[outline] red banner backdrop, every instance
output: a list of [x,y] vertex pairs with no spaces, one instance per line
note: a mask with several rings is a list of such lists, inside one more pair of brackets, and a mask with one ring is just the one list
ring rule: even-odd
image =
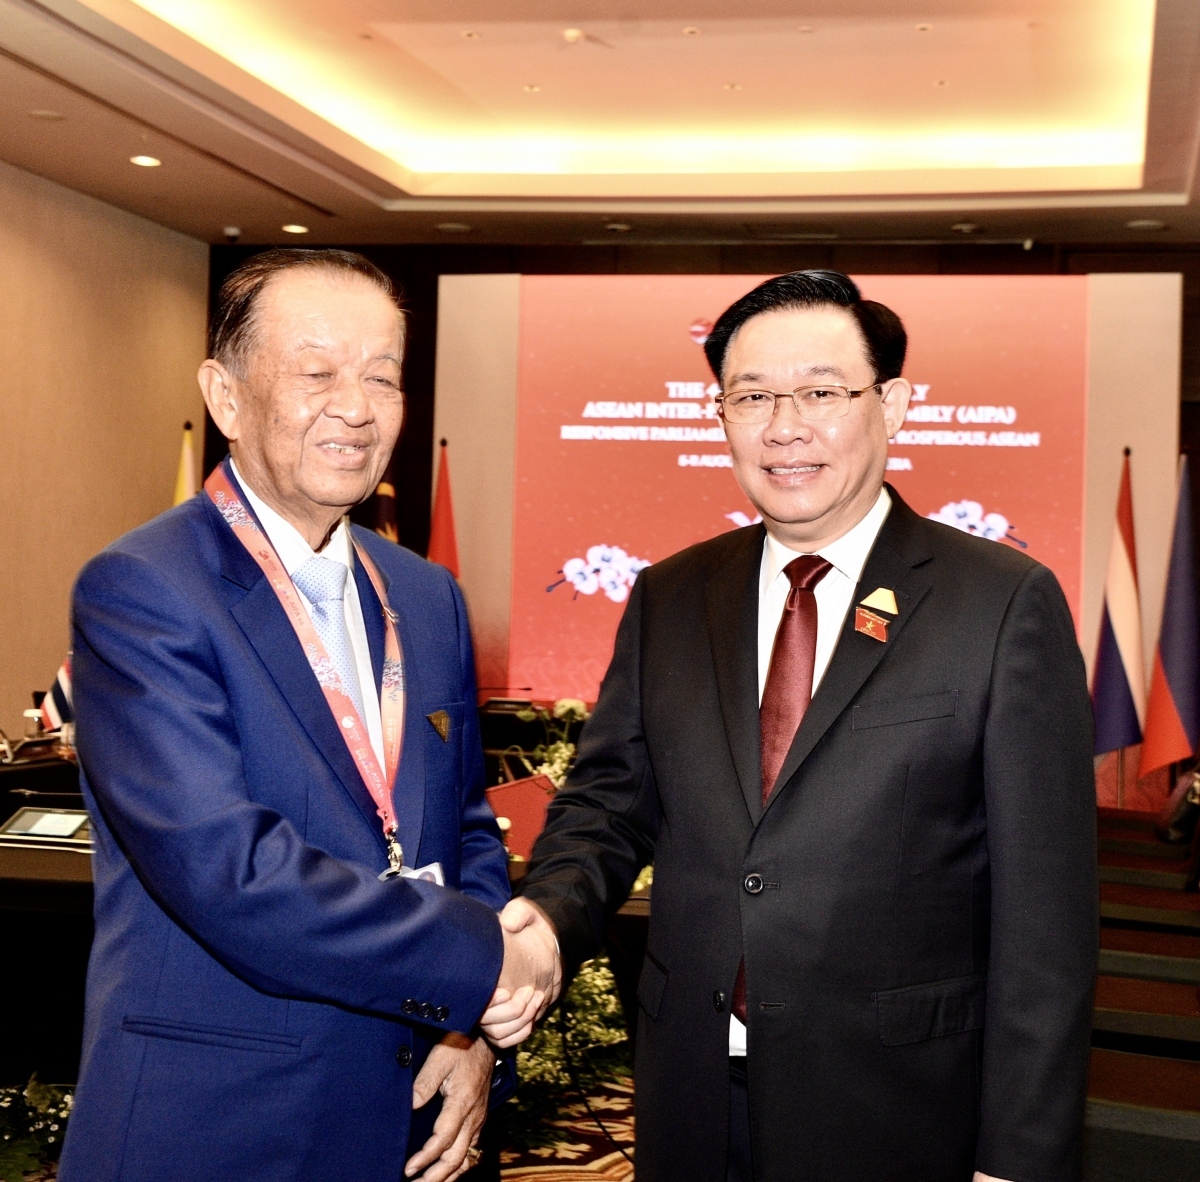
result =
[[[723,309],[765,276],[605,276],[526,276],[521,278],[517,452],[509,684],[540,700],[566,696],[594,700],[612,649],[613,636],[637,571],[693,543],[750,522],[755,514],[733,478],[701,345],[709,326]],[[864,295],[894,307],[909,330],[910,348],[905,373],[916,388],[907,423],[890,450],[889,479],[914,509],[1006,545],[1020,547],[1056,572],[1078,621],[1081,591],[1086,397],[1087,279],[1082,276],[856,276]]]

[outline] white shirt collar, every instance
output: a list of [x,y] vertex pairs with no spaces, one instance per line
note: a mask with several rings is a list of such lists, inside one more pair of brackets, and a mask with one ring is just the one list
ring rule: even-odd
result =
[[[289,576],[290,576],[316,554],[296,528],[261,499],[249,485],[231,458],[232,470]],[[320,556],[340,563],[353,573],[353,550],[346,518],[343,517],[324,548],[320,552]]]
[[[817,552],[854,585],[860,580],[863,568],[891,506],[891,500],[886,487],[882,487],[872,508],[851,530]],[[763,571],[763,590],[770,586],[788,564],[802,552],[790,549],[768,533]]]

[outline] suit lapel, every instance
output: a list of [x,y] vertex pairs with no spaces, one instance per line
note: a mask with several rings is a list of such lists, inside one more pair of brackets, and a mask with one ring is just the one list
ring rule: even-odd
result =
[[[920,518],[889,488],[893,503],[856,587],[833,657],[799,729],[783,765],[767,808],[780,796],[826,731],[843,713],[876,668],[886,658],[930,586],[930,573],[925,565],[931,556],[919,532]],[[888,623],[888,641],[882,642],[854,631],[854,604],[876,587],[891,588],[896,594],[899,614]]]
[[711,575],[706,586],[706,619],[712,650],[719,700],[728,742],[750,818],[756,823],[762,812],[758,686],[758,599],[764,532],[761,526],[740,531],[737,548],[728,561]]
[[383,848],[382,831],[376,810],[291,625],[275,593],[260,569],[206,495],[204,500],[220,555],[222,578],[246,590],[244,595],[230,606],[230,612],[266,668],[278,690],[374,832]]

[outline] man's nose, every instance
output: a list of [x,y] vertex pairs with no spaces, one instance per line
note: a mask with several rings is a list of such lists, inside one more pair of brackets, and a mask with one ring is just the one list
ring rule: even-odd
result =
[[360,378],[355,374],[342,371],[338,375],[332,394],[324,409],[325,416],[339,418],[349,426],[361,426],[373,419],[372,404]]
[[796,407],[794,398],[790,396],[776,397],[775,409],[771,419],[764,431],[763,439],[770,443],[786,444],[798,440],[802,442],[810,442],[814,435],[812,427],[801,416]]

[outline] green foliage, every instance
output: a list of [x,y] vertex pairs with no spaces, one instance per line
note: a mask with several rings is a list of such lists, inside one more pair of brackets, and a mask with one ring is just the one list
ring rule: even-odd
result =
[[21,1182],[24,1175],[38,1169],[45,1163],[58,1158],[74,1098],[68,1088],[40,1084],[35,1074],[24,1089],[14,1087],[0,1088],[0,1182]]
[[606,956],[584,964],[554,1014],[520,1047],[517,1060],[519,1083],[517,1097],[504,1109],[507,1140],[516,1148],[528,1149],[555,1143],[563,1135],[552,1122],[563,1113],[565,1096],[574,1091],[564,1049],[564,1041],[584,1093],[604,1079],[631,1075],[630,1049],[623,1014]]
[[550,708],[540,706],[527,708],[518,712],[516,717],[525,722],[541,721],[546,739],[530,751],[517,748],[510,749],[521,761],[531,775],[546,775],[558,790],[562,787],[576,755],[576,744],[570,740],[570,731],[573,724],[586,721],[588,714],[587,706],[581,699],[558,699]]

